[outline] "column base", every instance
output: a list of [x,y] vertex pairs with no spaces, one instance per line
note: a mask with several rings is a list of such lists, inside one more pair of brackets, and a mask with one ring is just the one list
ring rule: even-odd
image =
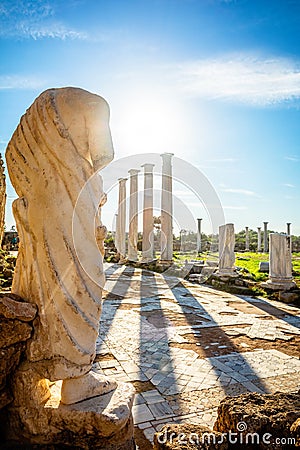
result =
[[214,274],[220,277],[224,277],[237,278],[239,276],[236,271],[235,269],[220,269]]
[[157,259],[153,257],[142,257],[142,259],[140,261],[141,264],[148,264],[153,263],[157,261]]
[[120,255],[119,256],[119,260],[117,264],[123,265],[124,264],[128,261],[127,260],[126,256]]
[[128,256],[127,260],[129,261],[127,262],[138,262],[138,257],[132,257]]
[[279,278],[275,278],[271,277],[270,279],[263,283],[261,283],[261,286],[267,288],[275,290],[289,290],[294,288],[297,286],[293,279],[287,278],[289,279]]

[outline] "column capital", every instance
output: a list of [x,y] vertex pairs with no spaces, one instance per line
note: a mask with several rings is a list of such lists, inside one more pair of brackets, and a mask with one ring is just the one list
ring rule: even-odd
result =
[[291,225],[291,223],[289,222],[285,223],[288,225]]
[[140,173],[140,170],[136,169],[132,169],[128,170],[128,172],[130,175],[131,176],[138,175],[136,174]]
[[261,227],[257,227],[258,231],[262,230],[261,229]]
[[171,160],[171,159],[174,155],[173,153],[165,152],[159,155],[164,159],[162,160],[169,160],[167,159]]
[[145,163],[140,166],[145,169],[143,170],[145,171],[152,171],[154,166],[156,165],[152,163]]
[[124,182],[126,182],[128,178],[118,178],[119,183]]
[[263,222],[265,226],[266,224],[267,226],[268,222]]

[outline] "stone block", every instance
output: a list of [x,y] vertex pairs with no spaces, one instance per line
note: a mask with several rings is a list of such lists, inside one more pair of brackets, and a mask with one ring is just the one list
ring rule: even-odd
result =
[[24,349],[24,346],[21,342],[16,344],[5,348],[0,349],[0,388],[5,383],[7,378],[11,372],[15,370],[19,363],[22,350]]
[[[223,433],[231,430],[235,432],[239,431],[243,434],[245,443],[245,435],[251,433],[257,433],[260,437],[259,446],[255,447],[266,450],[278,448],[275,444],[275,438],[294,438],[292,426],[296,429],[295,423],[300,417],[300,392],[291,394],[277,392],[274,394],[263,394],[253,393],[240,395],[239,397],[227,397],[221,401],[218,411],[218,417],[214,427],[215,431]],[[271,435],[271,443],[264,443],[262,437],[268,433]],[[243,431],[241,428],[241,423],[243,426]]]
[[0,391],[0,410],[6,406],[10,403],[11,403],[13,399],[8,389],[4,389]]
[[18,319],[24,322],[28,322],[33,320],[36,316],[37,310],[36,305],[22,301],[18,301],[15,299],[19,296],[13,296],[16,298],[14,299],[9,296],[4,296],[0,298],[0,315],[8,319]]
[[[16,441],[42,445],[65,445],[73,448],[111,450],[134,450],[133,433],[133,422],[131,412],[134,394],[134,389],[130,384],[122,383],[112,392],[70,405],[63,405],[60,400],[60,382],[55,382],[48,391],[46,384],[40,386],[40,393],[36,395],[31,404],[27,401],[21,404],[20,399],[26,400],[26,392],[20,393],[26,386],[28,394],[28,379],[26,385],[23,384],[26,370],[23,370],[19,384],[18,401],[9,406],[7,433],[6,439]],[[39,377],[28,368],[27,376],[32,378],[32,383],[36,384]],[[51,394],[49,398],[39,402],[38,397],[42,400],[43,395],[47,398],[47,392]]]
[[259,264],[259,272],[268,273],[269,273],[269,262],[263,261],[262,260]]
[[18,320],[0,319],[0,349],[10,346],[16,343],[28,340],[31,336],[32,328],[29,324],[22,322]]
[[201,274],[202,271],[204,266],[204,263],[200,264],[201,263],[194,263],[190,271],[191,274]]
[[300,302],[300,290],[297,292],[285,292],[283,291],[279,292],[279,300],[285,303],[295,303]]

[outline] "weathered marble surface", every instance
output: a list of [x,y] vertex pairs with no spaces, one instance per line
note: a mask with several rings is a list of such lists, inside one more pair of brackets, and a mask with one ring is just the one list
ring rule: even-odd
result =
[[269,268],[269,279],[267,284],[271,287],[282,289],[288,289],[296,286],[293,280],[292,273],[292,264],[290,246],[290,238],[286,234],[272,233],[270,235],[270,245]]
[[[9,410],[7,439],[19,439],[23,435],[23,440],[27,439],[30,443],[47,444],[64,444],[73,448],[95,448],[105,450],[133,450],[134,446],[132,437],[133,429],[131,411],[134,393],[134,389],[130,384],[119,383],[117,388],[113,391],[100,396],[91,398],[79,403],[68,405],[61,404],[61,382],[57,382],[51,386],[44,380],[40,379],[36,372],[32,368],[32,364],[25,363],[21,366],[14,384],[14,396],[17,400]],[[19,388],[27,384],[30,379],[32,389],[25,390]]]
[[235,271],[234,266],[235,260],[235,256],[234,249],[235,243],[234,224],[226,224],[219,227],[219,275],[234,275]]
[[162,159],[162,180],[161,203],[161,262],[171,262],[173,259],[173,209],[172,186],[172,153],[164,153],[161,155]]
[[118,210],[116,226],[116,245],[120,258],[120,262],[125,261],[126,253],[126,184],[127,178],[119,178],[119,189]]
[[141,171],[134,169],[129,169],[130,179],[130,189],[129,212],[129,223],[128,246],[128,261],[138,261],[138,251],[137,247],[138,239],[138,173]]
[[[108,122],[109,118],[108,104],[100,97],[78,88],[48,89],[38,97],[22,118],[8,146],[6,154],[9,173],[19,198],[14,202],[13,207],[20,239],[20,247],[12,291],[37,307],[37,315],[33,322],[34,333],[27,346],[26,359],[16,370],[11,380],[14,401],[9,407],[7,417],[7,438],[32,444],[63,444],[70,447],[91,448],[110,450],[133,450],[131,409],[134,395],[134,388],[91,371],[95,355],[102,301],[102,289],[105,280],[103,268],[103,243],[106,231],[101,222],[101,208],[106,199],[102,186],[102,178],[94,174],[112,160],[113,151]],[[1,309],[9,316],[14,305],[4,302]],[[27,317],[31,310],[27,307]],[[30,326],[24,322],[23,328]]]
[[264,229],[263,236],[264,240],[263,249],[264,253],[268,252],[269,250],[268,233],[268,222],[263,222],[264,224]]
[[[81,375],[89,371],[94,357],[101,307],[101,286],[104,282],[102,260],[99,250],[99,238],[102,225],[98,213],[98,205],[105,198],[100,177],[95,181],[91,178],[97,170],[109,163],[114,156],[109,127],[109,109],[105,99],[78,88],[48,89],[41,94],[23,116],[7,147],[6,156],[8,169],[11,181],[19,197],[12,205],[20,238],[20,247],[13,284],[12,291],[38,307],[38,315],[34,323],[35,333],[27,348],[27,360],[38,363],[37,367],[44,376],[52,380],[63,379]],[[89,257],[89,273],[82,267],[80,258],[85,252]],[[74,234],[84,242],[84,250],[74,246]],[[77,203],[80,192],[90,179],[83,201]]]
[[143,211],[143,227],[142,250],[142,256],[143,262],[149,262],[153,260],[154,256],[154,240],[153,229],[154,225],[153,218],[153,170],[154,164],[147,163],[142,166],[144,169],[144,188]]
[[257,247],[257,252],[261,252],[261,227],[257,227],[258,238]]

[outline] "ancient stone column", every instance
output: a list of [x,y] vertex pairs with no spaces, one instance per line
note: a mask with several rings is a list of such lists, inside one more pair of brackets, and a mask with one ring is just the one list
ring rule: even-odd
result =
[[202,218],[198,218],[197,221],[197,254],[201,253],[201,226]]
[[259,227],[257,228],[258,232],[258,241],[257,248],[257,252],[261,252],[261,227]]
[[267,233],[268,229],[267,228],[268,222],[264,222],[264,246],[263,250],[265,253],[268,252],[269,249],[268,244],[268,231]]
[[274,289],[279,289],[286,290],[291,288],[295,286],[292,275],[292,267],[291,254],[289,246],[289,238],[286,234],[274,233],[270,233],[270,243],[269,266],[269,279],[267,282],[268,285]]
[[245,227],[245,251],[249,251],[249,227]]
[[234,265],[235,261],[235,255],[234,251],[235,241],[234,224],[226,224],[219,227],[219,267],[218,274],[224,276],[236,276]]
[[154,226],[153,221],[153,170],[154,164],[147,163],[141,166],[144,168],[144,192],[143,215],[143,227],[142,250],[142,262],[151,262],[154,258],[154,239],[153,230]]
[[118,214],[115,214],[115,220],[113,234],[114,243],[116,248],[118,247],[117,242],[117,226],[118,218]]
[[116,237],[117,249],[120,256],[120,262],[124,261],[126,254],[126,184],[127,178],[119,178],[119,190],[118,207],[118,211],[116,229]]
[[291,223],[287,223],[287,235],[289,238],[290,251],[292,252],[292,243],[291,228]]
[[171,159],[173,155],[172,153],[165,153],[161,155],[163,161],[162,168],[162,182],[161,205],[161,262],[171,262],[173,258],[173,211],[172,188],[172,168]]
[[137,240],[138,242],[138,173],[141,171],[134,169],[129,169],[130,179],[130,188],[129,211],[129,225],[128,248],[128,261],[137,261],[138,259]]

